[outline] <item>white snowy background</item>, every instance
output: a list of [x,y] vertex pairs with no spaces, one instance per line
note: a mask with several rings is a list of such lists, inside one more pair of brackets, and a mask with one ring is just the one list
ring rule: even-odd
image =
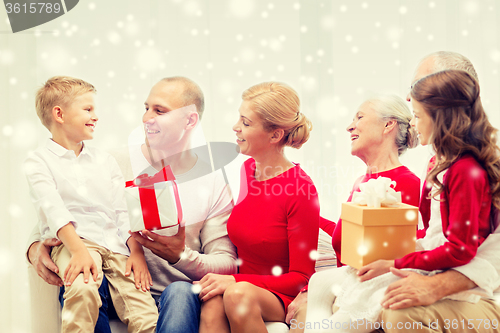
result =
[[[438,50],[450,50],[462,53],[471,59],[479,73],[483,103],[494,126],[500,127],[500,75],[500,0],[379,0],[149,0],[81,0],[75,8],[63,16],[36,28],[12,34],[5,10],[0,7],[0,154],[1,158],[0,197],[1,226],[0,241],[0,331],[5,332],[31,332],[28,277],[25,255],[27,237],[37,221],[21,166],[24,158],[50,135],[40,123],[34,109],[34,92],[48,78],[55,75],[75,76],[93,83],[98,89],[98,115],[100,119],[91,145],[109,149],[125,144],[130,132],[140,124],[144,101],[152,85],[164,76],[184,75],[199,83],[206,95],[206,110],[202,124],[207,141],[235,141],[231,128],[236,120],[242,91],[252,85],[267,80],[276,80],[288,83],[300,93],[303,112],[312,120],[314,127],[310,140],[301,150],[287,150],[288,157],[301,164],[313,179],[319,191],[322,215],[333,220],[339,219],[341,202],[346,200],[354,179],[364,172],[363,163],[350,155],[350,139],[345,130],[361,102],[373,93],[393,93],[406,96],[415,67],[423,56]],[[402,161],[417,174],[421,175],[429,153],[422,147],[406,153]]]

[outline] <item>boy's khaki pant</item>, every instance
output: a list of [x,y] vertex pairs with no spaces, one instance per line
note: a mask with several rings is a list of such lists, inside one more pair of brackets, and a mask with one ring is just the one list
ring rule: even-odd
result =
[[[154,332],[158,316],[158,311],[154,300],[150,293],[135,288],[133,272],[127,278],[125,274],[127,256],[114,253],[92,242],[82,239],[95,263],[98,271],[98,278],[96,282],[91,275],[88,283],[84,283],[83,274],[79,274],[71,286],[66,286],[63,296],[65,300],[62,312],[62,332],[93,332],[98,318],[99,309],[101,302],[98,290],[101,284],[104,272],[109,283],[110,294],[116,311],[121,321],[128,325],[128,332]],[[71,258],[69,251],[62,244],[52,249],[51,257],[59,268],[59,276],[62,278]]]

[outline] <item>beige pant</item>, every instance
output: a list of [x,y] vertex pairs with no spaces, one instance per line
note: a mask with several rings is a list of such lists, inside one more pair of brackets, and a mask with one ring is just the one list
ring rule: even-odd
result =
[[397,310],[383,310],[381,315],[384,325],[384,330],[386,333],[407,332],[450,333],[474,332],[477,333],[500,332],[500,306],[493,301],[482,299],[478,303],[474,304],[467,302],[451,300],[442,300],[428,306],[420,306]]
[[[483,299],[475,304],[462,301],[448,300],[444,299],[428,306],[420,306],[397,310],[390,310],[384,309],[379,317],[380,321],[373,325],[360,325],[366,328],[373,327],[374,332],[382,332],[382,328],[385,333],[415,332],[446,333],[472,332],[477,333],[500,332],[500,306],[493,301]],[[318,272],[313,274],[309,282],[308,299],[306,318],[306,323],[317,323],[326,318],[330,319],[337,309],[333,304],[335,300],[335,295],[332,288],[336,280],[335,269]],[[310,330],[306,328],[304,332],[334,332],[334,330]],[[370,332],[370,328],[358,331]],[[342,320],[347,322],[349,318]]]
[[[62,312],[62,332],[93,332],[97,321],[99,309],[101,302],[98,289],[101,284],[104,272],[109,283],[110,294],[117,313],[121,321],[128,325],[128,332],[154,332],[158,316],[158,311],[154,300],[149,292],[144,292],[135,288],[133,273],[128,277],[124,275],[128,256],[114,253],[90,241],[83,240],[98,269],[98,278],[95,282],[91,276],[88,283],[83,282],[83,273],[79,274],[71,286],[65,286],[64,305]],[[70,253],[63,244],[52,249],[51,257],[59,268],[59,276],[62,278],[71,258]]]

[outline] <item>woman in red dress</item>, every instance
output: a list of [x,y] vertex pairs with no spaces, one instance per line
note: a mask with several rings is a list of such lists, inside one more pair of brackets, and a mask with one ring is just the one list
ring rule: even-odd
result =
[[240,263],[238,274],[230,275],[207,274],[199,283],[202,288],[200,295],[203,302],[201,315],[200,332],[267,332],[264,321],[284,321],[288,305],[308,282],[309,278],[314,272],[314,258],[311,254],[317,247],[319,224],[319,204],[316,190],[312,181],[298,165],[288,160],[284,154],[284,146],[299,148],[308,140],[312,124],[299,110],[299,99],[295,91],[285,84],[274,82],[265,82],[247,89],[243,94],[239,120],[233,127],[242,153],[251,157],[244,164],[242,168],[240,195],[228,221],[228,235],[237,248]]

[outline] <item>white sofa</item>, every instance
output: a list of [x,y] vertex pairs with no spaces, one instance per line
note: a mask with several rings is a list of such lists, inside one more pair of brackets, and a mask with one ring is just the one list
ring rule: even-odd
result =
[[[37,274],[33,267],[29,264],[28,271],[30,288],[31,306],[32,328],[32,333],[46,333],[48,332],[57,333],[61,331],[60,322],[61,324],[61,316],[60,305],[58,301],[58,296],[59,288],[45,283]],[[274,322],[265,324],[269,333],[284,333],[289,331],[288,327],[285,323]],[[113,333],[127,333],[127,326],[117,320],[112,320],[110,324]]]
[[[32,333],[44,333],[51,332],[56,333],[60,332],[61,315],[60,306],[58,299],[59,288],[45,283],[37,274],[33,267],[29,264],[28,269],[31,303]],[[331,237],[321,230],[318,245],[318,257],[316,263],[317,270],[329,268],[336,264],[336,260],[334,252],[331,246]],[[277,322],[270,322],[265,324],[269,333],[284,333],[289,331],[288,327],[285,323]],[[113,333],[127,333],[127,327],[118,320],[113,320],[110,324]]]

